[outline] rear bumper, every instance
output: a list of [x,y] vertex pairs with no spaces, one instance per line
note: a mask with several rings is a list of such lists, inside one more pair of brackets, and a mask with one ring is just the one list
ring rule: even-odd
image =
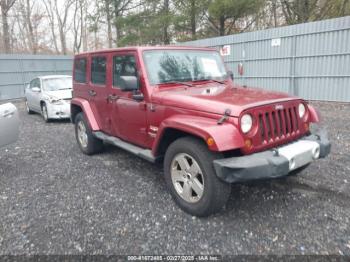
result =
[[217,160],[213,162],[216,173],[219,178],[226,182],[231,183],[241,182],[253,180],[275,178],[285,176],[292,171],[308,164],[317,159],[326,157],[330,153],[331,145],[325,131],[321,130],[314,134],[302,138],[290,144],[271,150],[246,156],[229,158]]

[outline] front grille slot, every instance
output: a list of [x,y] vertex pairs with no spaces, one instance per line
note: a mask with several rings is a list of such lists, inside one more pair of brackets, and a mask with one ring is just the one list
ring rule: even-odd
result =
[[260,137],[262,143],[267,143],[275,141],[277,139],[282,139],[291,135],[295,134],[299,129],[299,124],[298,120],[297,107],[293,106],[292,107],[271,111],[264,113],[258,113],[258,122]]

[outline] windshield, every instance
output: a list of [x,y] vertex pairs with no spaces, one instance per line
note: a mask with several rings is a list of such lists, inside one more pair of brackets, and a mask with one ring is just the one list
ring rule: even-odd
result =
[[70,77],[62,77],[60,78],[56,78],[44,79],[43,82],[43,87],[45,91],[57,91],[61,90],[72,89],[72,78]]
[[225,67],[220,56],[216,51],[181,50],[154,50],[150,51],[144,51],[144,60],[145,62],[149,80],[152,85],[178,81],[187,81],[210,80],[210,79],[217,80],[223,80],[227,78]]

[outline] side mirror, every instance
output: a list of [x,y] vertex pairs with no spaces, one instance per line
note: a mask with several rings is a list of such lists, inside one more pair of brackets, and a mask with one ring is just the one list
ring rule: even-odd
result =
[[31,89],[33,92],[40,93],[41,91],[39,87],[38,87],[34,87]]
[[120,79],[120,87],[122,91],[135,91],[139,89],[139,82],[137,77],[135,76],[121,76]]
[[234,79],[234,75],[232,71],[230,70],[228,71],[227,72],[228,76],[233,80]]

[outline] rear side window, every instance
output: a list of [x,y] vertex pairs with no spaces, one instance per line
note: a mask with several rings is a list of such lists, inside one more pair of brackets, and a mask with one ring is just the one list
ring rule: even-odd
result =
[[86,58],[77,58],[79,59],[75,59],[75,65],[74,78],[76,82],[81,83],[86,83],[86,68],[87,62]]
[[91,69],[91,82],[95,84],[99,84],[104,85],[106,82],[106,58],[104,57],[94,57],[92,58]]

